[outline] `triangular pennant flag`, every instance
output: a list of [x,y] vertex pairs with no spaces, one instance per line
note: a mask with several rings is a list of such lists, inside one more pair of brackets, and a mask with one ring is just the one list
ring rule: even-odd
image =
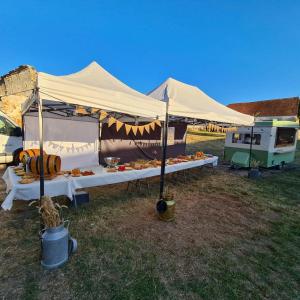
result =
[[160,127],[161,127],[161,123],[160,120],[155,120],[154,122]]
[[147,133],[150,134],[150,124],[146,124],[145,126],[144,124],[144,128]]
[[99,112],[101,110],[97,108],[92,108],[91,110],[91,114],[94,114]]
[[140,125],[142,126],[138,126],[138,129],[141,135],[143,135],[144,131],[144,125]]
[[113,117],[110,117],[108,121],[108,127],[110,127],[115,123],[116,123],[117,120]]
[[132,131],[135,136],[137,134],[138,126],[132,126]]
[[99,118],[100,121],[104,120],[107,116],[108,115],[107,112],[103,111],[101,111]]
[[124,124],[125,123],[121,123],[123,122],[117,120],[116,123],[116,131],[118,132]]
[[82,106],[76,106],[75,113],[78,114],[88,114],[88,113],[84,107]]
[[132,128],[132,126],[127,124],[125,124],[126,135],[128,135],[130,132]]
[[152,130],[154,131],[155,129],[155,122],[152,122],[149,124]]

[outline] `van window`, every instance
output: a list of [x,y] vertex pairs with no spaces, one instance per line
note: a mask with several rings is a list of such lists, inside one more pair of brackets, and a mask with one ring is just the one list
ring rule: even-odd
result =
[[284,147],[293,146],[295,142],[296,132],[295,128],[277,128],[276,139],[275,143],[275,147]]
[[0,118],[0,134],[5,135],[7,135],[6,123],[3,117],[1,115]]
[[13,136],[15,131],[15,126],[10,122],[2,116],[0,116],[0,134],[11,136]]
[[[232,143],[247,144],[251,145],[251,134],[246,133],[246,134],[233,133],[232,136]],[[260,145],[261,143],[261,134],[253,134],[252,145]]]

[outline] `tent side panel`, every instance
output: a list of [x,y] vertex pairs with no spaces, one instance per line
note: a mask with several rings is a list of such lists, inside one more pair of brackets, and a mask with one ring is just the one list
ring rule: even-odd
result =
[[[136,137],[131,131],[129,135],[126,135],[125,128],[121,128],[119,132],[116,131],[115,124],[110,127],[106,124],[103,124],[102,133],[100,163],[104,163],[104,157],[113,156],[120,157],[122,162],[129,162],[138,159],[161,159],[161,128],[156,126],[155,130],[150,132],[150,134],[144,132],[142,136],[138,132]],[[185,123],[170,123],[169,128],[174,128],[174,139],[173,143],[168,145],[168,150],[167,157],[173,157],[185,153],[185,137],[187,126]]]
[[[81,121],[64,118],[48,118],[44,118],[44,149],[47,154],[52,154],[61,156],[62,160],[62,170],[68,170],[74,168],[86,167],[94,165],[98,165],[98,134],[99,130],[98,126],[98,122],[91,122]],[[38,130],[38,120],[37,116],[27,115],[24,118],[24,127],[25,131],[24,138],[24,149],[37,148],[39,147]]]

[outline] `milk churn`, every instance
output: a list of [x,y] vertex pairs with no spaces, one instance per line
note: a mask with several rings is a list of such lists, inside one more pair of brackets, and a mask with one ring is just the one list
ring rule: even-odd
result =
[[69,232],[68,228],[64,226],[65,222],[59,226],[45,229],[41,235],[42,245],[42,259],[41,263],[44,268],[49,269],[53,269],[58,267],[65,263],[68,259],[71,254],[76,251],[77,247],[77,242],[75,239],[71,238]]

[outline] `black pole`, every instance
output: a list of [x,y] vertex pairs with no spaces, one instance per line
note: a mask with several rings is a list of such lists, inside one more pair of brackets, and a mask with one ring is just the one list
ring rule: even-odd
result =
[[39,96],[38,89],[36,92],[36,98],[38,101],[38,110],[39,130],[39,143],[40,153],[39,157],[40,175],[40,203],[41,205],[41,200],[44,195],[44,165],[43,146],[43,104],[42,100]]
[[167,101],[166,109],[166,113],[165,120],[163,128],[163,136],[162,147],[163,145],[162,154],[161,172],[160,177],[160,190],[159,199],[162,200],[163,198],[164,189],[165,175],[166,158],[167,154],[167,149],[168,131],[168,124],[169,120],[168,107],[168,103]]
[[99,118],[99,136],[98,140],[99,144],[98,150],[98,154],[99,166],[101,163],[101,154],[102,146],[101,148],[102,136],[102,126],[103,128],[102,120],[101,122]]
[[251,161],[252,151],[253,137],[253,130],[254,126],[252,126],[251,129],[251,135],[250,142],[249,157],[249,170],[251,167]]

